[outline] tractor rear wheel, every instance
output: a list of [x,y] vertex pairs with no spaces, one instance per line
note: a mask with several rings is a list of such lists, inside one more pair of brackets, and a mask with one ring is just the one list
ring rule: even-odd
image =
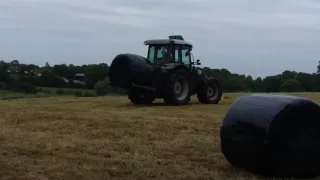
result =
[[208,83],[202,82],[200,85],[197,92],[197,96],[199,101],[204,104],[218,104],[221,99],[222,95],[221,88],[219,82],[215,79],[211,78],[206,82]]
[[134,104],[141,105],[146,104],[144,105],[151,104],[155,99],[155,98],[152,94],[152,93],[136,88],[133,88],[128,90],[128,99]]
[[173,105],[185,105],[189,103],[190,99],[190,79],[189,74],[184,70],[180,69],[168,75],[166,81],[164,88],[164,100],[166,104]]

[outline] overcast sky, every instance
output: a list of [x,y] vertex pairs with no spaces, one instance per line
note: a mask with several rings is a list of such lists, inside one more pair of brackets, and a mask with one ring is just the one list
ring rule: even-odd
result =
[[253,77],[271,75],[281,72],[286,69],[307,72],[315,72],[317,63],[320,59],[320,1],[316,0],[0,0],[0,59],[8,61],[16,59],[23,63],[32,63],[43,66],[47,60],[50,65],[61,63],[80,65],[84,64],[105,62],[109,64],[118,53],[135,53],[141,55],[146,55],[147,49],[143,44],[144,40],[155,38],[166,38],[172,34],[181,34],[187,40],[194,44],[193,56],[202,61],[202,66],[208,66],[212,68],[226,68],[233,72],[252,75]]

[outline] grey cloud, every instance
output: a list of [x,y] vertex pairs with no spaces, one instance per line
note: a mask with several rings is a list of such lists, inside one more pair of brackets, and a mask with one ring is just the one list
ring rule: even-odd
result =
[[4,35],[0,37],[0,59],[10,60],[15,59],[30,63],[43,64],[47,61],[52,64],[57,63],[71,63],[75,64],[105,62],[109,63],[116,54],[124,52],[135,53],[143,55],[146,53],[146,47],[142,44],[144,40],[152,38],[164,38],[171,34],[181,34],[195,45],[194,50],[195,58],[200,58],[203,65],[219,68],[227,68],[234,72],[250,74],[255,77],[275,74],[287,69],[310,72],[314,72],[318,59],[318,49],[320,42],[320,2],[313,0],[268,0],[263,1],[249,0],[153,0],[116,0],[112,1],[98,0],[0,0],[0,33]]

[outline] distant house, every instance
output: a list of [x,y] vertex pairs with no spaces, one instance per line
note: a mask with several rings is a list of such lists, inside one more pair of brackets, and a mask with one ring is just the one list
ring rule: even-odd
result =
[[20,67],[17,65],[12,65],[8,68],[7,72],[12,73],[19,73],[20,71]]
[[85,74],[83,73],[79,73],[75,74],[75,75],[73,79],[73,83],[78,84],[85,85],[86,84],[85,81]]
[[63,77],[60,77],[60,79],[61,79],[66,83],[70,82],[69,81],[69,80]]
[[76,75],[75,73],[75,78],[79,79],[80,81],[80,79],[83,80],[84,80],[85,76],[85,73],[77,73]]
[[25,74],[33,75],[37,76],[41,76],[42,75],[41,72],[42,72],[41,69],[30,69],[32,70],[27,71],[29,70],[25,70],[24,73]]
[[32,75],[41,76],[42,70],[38,68],[31,69],[27,70],[23,70],[20,65],[15,63],[11,63],[7,70],[8,73],[20,73],[22,69],[23,71],[23,73],[26,74]]
[[42,74],[42,70],[40,69],[33,69],[29,72],[32,73],[37,76],[41,76]]

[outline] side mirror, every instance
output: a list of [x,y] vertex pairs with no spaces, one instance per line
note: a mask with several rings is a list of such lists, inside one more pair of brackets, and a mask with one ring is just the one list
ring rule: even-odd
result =
[[185,54],[185,56],[188,56],[190,53],[190,51],[187,51]]
[[196,62],[197,65],[201,65],[200,60],[198,58]]

